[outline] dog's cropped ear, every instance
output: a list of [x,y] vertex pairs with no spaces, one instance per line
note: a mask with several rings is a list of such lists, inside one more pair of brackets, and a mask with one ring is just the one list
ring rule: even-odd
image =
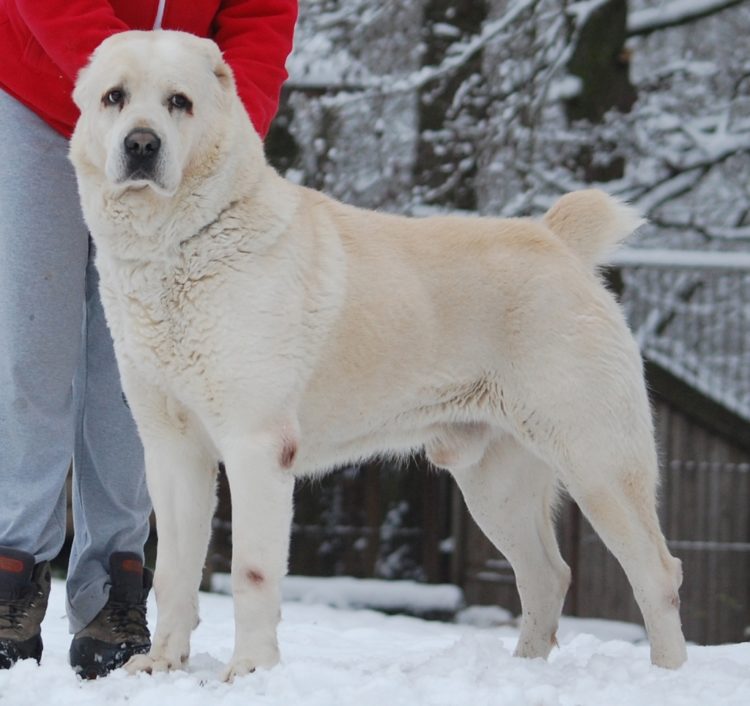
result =
[[224,89],[234,91],[235,87],[234,75],[229,65],[220,57],[220,61],[214,65],[214,74],[217,78]]
[[72,96],[74,102],[80,111],[82,111],[84,107],[89,101],[90,88],[87,79],[91,70],[91,62],[89,59],[89,63],[80,70],[77,75]]
[[202,50],[209,62],[212,71],[223,88],[228,91],[235,92],[235,83],[233,73],[231,69],[224,59],[220,49],[216,43],[209,39],[200,39]]
[[81,111],[93,101],[98,102],[101,96],[91,94],[94,90],[95,78],[94,74],[95,68],[94,64],[96,59],[102,52],[115,45],[128,41],[128,37],[135,33],[132,32],[124,32],[111,35],[102,41],[102,42],[92,53],[89,57],[87,64],[78,72],[76,79],[72,96],[74,102]]

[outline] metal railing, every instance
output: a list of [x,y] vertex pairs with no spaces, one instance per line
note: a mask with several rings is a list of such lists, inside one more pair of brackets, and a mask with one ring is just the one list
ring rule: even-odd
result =
[[701,394],[721,405],[750,424],[750,252],[705,252],[670,250],[625,249],[617,253],[612,261],[619,268],[622,285],[621,301],[630,325],[645,357],[671,373]]

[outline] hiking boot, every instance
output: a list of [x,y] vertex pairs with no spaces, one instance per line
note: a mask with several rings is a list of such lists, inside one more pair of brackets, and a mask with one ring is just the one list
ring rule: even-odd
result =
[[32,658],[39,662],[42,654],[41,623],[45,614],[51,585],[50,563],[45,561],[35,565],[34,556],[28,553],[8,548],[0,547],[0,669],[8,669],[20,660]]
[[133,655],[148,652],[151,646],[150,635],[146,619],[146,600],[152,584],[153,573],[144,567],[139,555],[127,552],[116,552],[110,556],[110,593],[108,602],[91,623],[74,635],[69,652],[71,666],[83,679],[93,679],[103,676],[125,664]]

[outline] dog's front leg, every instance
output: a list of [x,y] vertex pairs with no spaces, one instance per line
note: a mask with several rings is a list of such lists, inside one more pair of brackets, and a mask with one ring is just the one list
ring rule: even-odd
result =
[[149,654],[133,656],[126,666],[129,673],[167,671],[183,667],[188,659],[191,632],[198,625],[198,592],[210,534],[211,520],[215,504],[216,461],[190,440],[161,438],[157,444],[150,443],[144,434],[148,485],[155,511],[158,543],[154,580],[157,608],[157,623]]
[[224,679],[228,681],[253,671],[257,667],[272,667],[280,660],[276,630],[280,619],[281,581],[286,572],[292,516],[294,479],[288,468],[291,463],[290,452],[281,438],[268,434],[259,434],[239,442],[226,444],[224,458],[231,492],[233,533],[232,583],[235,615],[235,647],[233,656],[224,674]]
[[159,539],[154,580],[157,606],[157,625],[149,653],[132,657],[125,667],[129,673],[166,671],[183,666],[188,657],[190,635],[198,621],[198,591],[210,533],[211,521],[215,504],[216,456],[198,430],[189,425],[177,402],[149,386],[137,384],[133,376],[125,373],[123,380],[144,446],[147,484],[154,508]]

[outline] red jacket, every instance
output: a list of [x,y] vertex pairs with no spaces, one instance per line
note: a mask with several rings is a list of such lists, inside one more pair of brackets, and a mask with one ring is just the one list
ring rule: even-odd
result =
[[187,31],[216,41],[234,72],[239,93],[257,130],[264,137],[277,109],[281,85],[287,76],[284,65],[291,48],[297,12],[297,0],[164,0],[162,4],[157,0],[0,0],[0,87],[23,103],[66,137],[70,136],[79,114],[70,96],[77,73],[86,63],[92,51],[109,35],[130,29],[154,29],[160,3],[163,7],[162,28]]

